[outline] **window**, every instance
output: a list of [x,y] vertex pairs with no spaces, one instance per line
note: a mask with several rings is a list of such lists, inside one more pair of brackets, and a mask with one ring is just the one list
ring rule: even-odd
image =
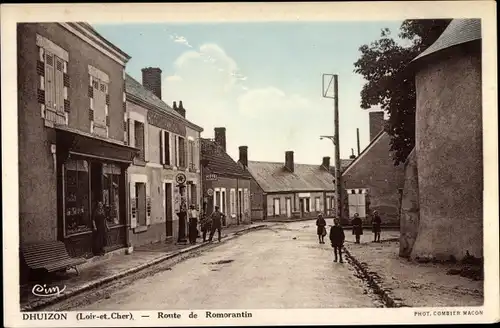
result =
[[214,194],[215,201],[214,202],[214,206],[219,206],[220,209],[220,203],[221,199],[220,192],[219,190],[216,190]]
[[274,207],[273,211],[274,216],[280,216],[280,199],[278,198],[274,198],[273,203],[274,201],[273,209]]
[[316,197],[315,200],[315,210],[318,212],[322,211],[321,210],[320,201],[320,197]]
[[68,97],[69,77],[67,73],[68,63],[69,57],[68,52],[63,49],[48,39],[37,34],[36,37],[36,44],[38,48],[39,57],[36,66],[39,77],[38,92],[38,101],[41,105],[41,116],[45,119],[46,123],[68,124],[69,101]]
[[225,214],[227,213],[226,202],[226,191],[227,190],[223,189],[221,191],[221,206],[220,211]]
[[103,201],[107,215],[109,225],[116,225],[121,224],[122,219],[120,215],[120,205],[121,201],[120,197],[121,177],[122,176],[121,169],[119,166],[111,164],[103,164]]
[[237,210],[237,214],[240,215],[241,215],[243,209],[242,207],[243,197],[243,193],[242,189],[238,189],[238,195]]
[[139,158],[144,161],[145,159],[145,152],[144,123],[138,121],[134,121],[134,134],[135,142],[134,146],[139,149],[140,149]]
[[304,207],[305,212],[310,212],[311,208],[311,199],[309,198],[304,198],[304,203],[305,209]]
[[182,168],[186,168],[186,151],[185,146],[186,148],[185,139],[185,138],[179,136],[178,139],[177,144],[178,142],[178,157],[177,166]]
[[83,160],[75,160],[69,159],[64,165],[64,215],[65,228],[64,235],[67,236],[73,235],[82,232],[91,231],[91,217],[89,207],[89,165],[87,161]]
[[231,189],[230,192],[230,213],[231,215],[235,215],[236,213],[236,191],[235,189]]
[[171,165],[170,152],[170,133],[166,131],[161,130],[160,133],[160,164],[169,165]]
[[249,194],[248,189],[244,189],[244,194],[243,209],[245,213],[247,213],[249,209]]

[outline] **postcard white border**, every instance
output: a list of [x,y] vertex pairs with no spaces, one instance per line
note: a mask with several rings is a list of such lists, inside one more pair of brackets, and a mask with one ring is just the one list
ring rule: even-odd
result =
[[[252,310],[253,318],[233,320],[223,319],[197,320],[196,325],[328,324],[439,323],[494,322],[499,320],[499,295],[498,184],[497,103],[496,30],[496,7],[493,1],[400,1],[394,2],[312,3],[275,3],[133,4],[35,4],[23,5],[3,4],[0,10],[1,14],[2,156],[4,268],[8,268],[8,274],[4,271],[4,325],[11,327],[73,326],[107,325],[112,326],[127,325],[131,326],[192,325],[194,321],[187,319],[176,321],[155,320],[117,321],[23,321],[19,310],[18,229],[18,168],[17,123],[17,102],[16,22],[84,21],[94,24],[98,23],[181,22],[199,22],[326,21],[332,20],[351,21],[367,20],[376,21],[400,20],[410,18],[481,18],[483,31],[483,112],[484,172],[484,240],[485,271],[484,306],[480,307],[485,313],[481,316],[450,316],[414,317],[414,308],[386,309],[370,309]],[[429,308],[430,312],[441,309]],[[191,311],[176,311],[187,314]]]

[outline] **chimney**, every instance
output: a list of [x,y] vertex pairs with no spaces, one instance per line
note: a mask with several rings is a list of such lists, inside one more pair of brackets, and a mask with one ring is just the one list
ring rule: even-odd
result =
[[355,153],[354,155],[354,150],[355,149],[351,148],[351,152],[350,159],[355,159],[356,157]]
[[215,141],[219,146],[223,148],[224,152],[226,152],[226,128],[222,127],[215,127],[214,130]]
[[161,99],[161,74],[162,72],[160,68],[157,68],[149,67],[147,68],[143,68],[142,71],[142,83],[144,87],[150,91],[156,96],[160,99]]
[[185,118],[186,112],[186,110],[184,109],[182,101],[179,101],[179,105],[177,108],[177,105],[175,101],[173,103],[173,109],[177,112],[183,117]]
[[329,172],[330,170],[330,157],[323,157],[322,166],[325,170]]
[[377,136],[384,127],[384,121],[385,123],[384,116],[384,112],[382,111],[378,111],[376,112],[370,112],[369,115],[370,143]]
[[285,166],[290,172],[294,172],[294,156],[293,158],[294,152],[292,151],[286,151],[285,154]]
[[240,146],[239,149],[239,161],[245,168],[248,167],[248,146]]

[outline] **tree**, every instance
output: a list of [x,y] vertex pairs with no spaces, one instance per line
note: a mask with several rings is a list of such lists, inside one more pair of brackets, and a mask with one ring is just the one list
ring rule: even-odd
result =
[[374,106],[378,106],[389,114],[389,119],[385,128],[391,137],[391,151],[393,155],[395,165],[404,162],[415,145],[415,120],[416,94],[413,73],[406,69],[409,62],[433,43],[441,34],[452,20],[405,20],[400,27],[399,36],[407,45],[400,44],[392,38],[390,30],[386,28],[382,30],[380,39],[371,43],[360,47],[361,56],[354,64],[356,73],[361,74],[367,82],[363,87],[361,93],[361,107],[366,110]]

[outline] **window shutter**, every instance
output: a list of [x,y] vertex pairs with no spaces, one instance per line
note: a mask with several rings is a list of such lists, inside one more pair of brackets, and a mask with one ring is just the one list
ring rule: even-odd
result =
[[244,208],[245,212],[248,211],[249,198],[248,189],[244,189]]
[[149,131],[147,123],[143,123],[143,133],[144,143],[143,141],[144,147],[144,159],[147,163],[149,160],[149,139],[148,134],[149,136]]
[[137,226],[137,208],[136,199],[137,197],[136,192],[135,183],[130,183],[130,227],[132,228],[136,228]]
[[55,85],[54,76],[54,55],[50,54],[51,53],[46,52],[45,67],[45,102],[47,107],[53,109],[54,107],[54,83]]
[[146,224],[148,227],[151,223],[151,204],[150,189],[150,185],[148,182],[146,185]]
[[60,112],[64,112],[64,88],[63,65],[63,61],[59,58],[55,56],[54,55],[55,63],[55,79],[54,77],[55,83],[55,106],[56,111]]
[[171,149],[170,144],[171,146],[170,138],[170,134],[166,131],[164,131],[164,140],[165,144],[164,148],[165,152],[164,156],[165,162],[167,165],[171,165]]
[[160,135],[160,164],[165,164],[165,135],[163,130],[160,130],[159,137]]
[[129,139],[129,144],[131,147],[135,147],[135,136],[134,125],[134,121],[130,119],[128,119],[128,123]]

